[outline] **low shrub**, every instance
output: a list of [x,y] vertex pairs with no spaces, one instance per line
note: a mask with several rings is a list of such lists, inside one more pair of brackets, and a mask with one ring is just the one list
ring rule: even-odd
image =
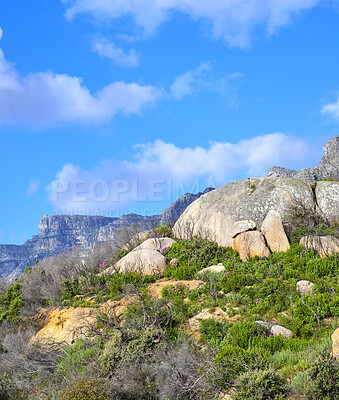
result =
[[66,389],[63,393],[61,397],[62,400],[108,400],[111,398],[106,388],[105,380],[96,379],[90,378],[92,379],[83,379],[75,381],[70,388]]

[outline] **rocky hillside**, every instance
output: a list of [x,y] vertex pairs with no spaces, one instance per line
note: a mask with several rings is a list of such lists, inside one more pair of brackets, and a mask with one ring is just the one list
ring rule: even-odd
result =
[[285,168],[274,166],[269,168],[267,176],[270,177],[294,177],[303,179],[311,183],[315,182],[321,179],[325,179],[330,178],[335,180],[339,180],[339,136],[335,136],[330,139],[323,147],[324,151],[324,155],[321,160],[318,166],[314,168],[307,168],[297,171]]

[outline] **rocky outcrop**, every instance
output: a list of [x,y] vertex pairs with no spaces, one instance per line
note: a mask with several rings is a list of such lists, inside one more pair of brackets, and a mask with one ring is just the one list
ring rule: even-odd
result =
[[160,225],[171,225],[177,221],[177,220],[187,207],[192,203],[203,195],[215,189],[210,187],[209,187],[204,190],[204,192],[200,192],[196,194],[187,193],[172,203],[171,206],[164,210],[162,215]]
[[137,224],[142,227],[159,220],[161,216],[146,217],[134,214],[130,214],[117,218],[113,218],[97,216],[68,216],[66,215],[44,216],[40,222],[37,235],[27,241],[22,245],[0,245],[0,277],[6,277],[13,278],[20,275],[26,267],[33,265],[36,260],[60,254],[68,251],[75,246],[80,246],[86,249],[91,248],[95,243],[104,241],[108,239],[114,239],[116,229],[122,226],[128,226],[132,224]]
[[116,268],[118,268],[121,273],[137,272],[143,275],[152,275],[156,273],[162,273],[167,265],[167,260],[162,254],[157,251],[148,249],[139,249],[129,253],[116,263]]
[[254,187],[249,187],[248,180],[239,181],[225,185],[206,194],[198,199],[187,208],[175,224],[173,230],[175,235],[180,238],[188,238],[195,235],[215,240],[219,245],[233,247],[234,224],[238,221],[251,220],[260,228],[269,211],[273,210],[279,213],[283,222],[288,219],[292,208],[301,202],[308,208],[314,209],[315,205],[313,192],[309,183],[303,180],[294,178],[252,178],[251,183]]
[[257,256],[264,257],[268,256],[271,253],[266,245],[265,239],[262,233],[258,231],[247,231],[249,232],[244,232],[236,236],[233,240],[233,248],[238,252],[240,257],[242,261],[246,261],[251,257]]
[[339,240],[332,236],[305,236],[300,239],[299,244],[307,248],[307,247],[315,249],[321,257],[325,257],[339,253]]
[[269,168],[267,176],[270,177],[294,177],[304,179],[311,183],[318,181],[320,179],[325,179],[330,178],[335,180],[339,180],[339,136],[335,136],[330,139],[323,147],[324,151],[324,155],[321,160],[318,166],[314,168],[307,168],[296,171],[280,167],[273,166]]
[[262,232],[271,251],[277,252],[286,251],[290,248],[289,242],[285,232],[280,214],[271,209],[265,218],[261,227],[261,232]]

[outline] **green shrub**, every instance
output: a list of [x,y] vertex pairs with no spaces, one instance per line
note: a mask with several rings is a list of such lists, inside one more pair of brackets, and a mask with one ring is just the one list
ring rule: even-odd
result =
[[73,383],[73,384],[69,389],[65,390],[61,397],[62,400],[108,400],[111,398],[106,388],[105,381],[99,379],[95,379],[86,379],[79,380]]
[[274,400],[286,398],[287,391],[285,382],[281,375],[273,370],[270,369],[266,370],[255,370],[246,372],[240,375],[235,383],[236,393],[231,397],[235,400]]
[[180,283],[175,283],[177,284],[168,285],[163,288],[161,293],[163,298],[169,298],[182,297],[182,298],[186,297],[187,290],[186,286]]
[[251,276],[244,274],[231,273],[226,276],[224,276],[221,280],[222,289],[224,293],[234,292],[238,291],[245,286],[249,285],[253,285],[255,281]]
[[201,341],[206,342],[208,341],[216,345],[219,345],[223,339],[227,336],[228,330],[232,324],[226,322],[222,323],[211,318],[209,319],[203,319],[199,320],[199,328],[201,335]]
[[247,349],[252,346],[253,338],[259,336],[266,337],[268,332],[266,328],[263,327],[252,322],[239,322],[234,324],[228,329],[227,342],[229,344],[236,345],[243,349]]
[[316,359],[311,367],[307,371],[310,378],[310,384],[305,388],[307,397],[308,400],[318,399],[331,400],[335,400],[339,398],[339,362],[335,358],[331,357],[330,353],[325,351],[320,354]]
[[12,322],[19,322],[20,320],[18,315],[23,302],[22,303],[21,287],[19,282],[8,288],[4,295],[0,295],[0,323],[5,320]]

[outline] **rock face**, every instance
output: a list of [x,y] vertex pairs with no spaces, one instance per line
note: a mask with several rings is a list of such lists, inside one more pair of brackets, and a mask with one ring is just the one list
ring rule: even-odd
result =
[[41,259],[59,254],[68,251],[75,246],[81,246],[86,249],[90,248],[97,242],[113,239],[115,230],[124,225],[128,226],[134,223],[147,225],[153,221],[159,221],[160,216],[148,217],[141,216],[134,214],[130,214],[119,218],[112,218],[97,216],[65,216],[61,215],[51,216],[44,216],[40,222],[38,232],[33,238],[27,241],[22,245],[0,245],[0,277],[8,277],[13,278],[20,275],[26,267],[33,265],[37,259]]
[[324,155],[321,160],[318,166],[314,168],[308,168],[297,171],[275,166],[269,168],[267,176],[270,177],[292,177],[301,178],[306,180],[312,183],[320,179],[330,178],[335,180],[339,180],[339,136],[335,136],[330,139],[323,147],[324,151]]
[[175,235],[180,238],[188,238],[193,235],[209,238],[216,241],[219,245],[232,247],[233,243],[234,225],[237,221],[252,220],[259,229],[270,210],[274,210],[279,213],[283,221],[287,218],[292,207],[296,204],[302,202],[308,208],[314,209],[315,205],[313,192],[309,183],[303,180],[294,178],[252,178],[251,183],[256,187],[250,188],[247,180],[239,181],[225,185],[206,194],[187,207],[174,226],[173,230]]
[[296,285],[296,290],[302,294],[302,295],[311,294],[313,289],[314,283],[311,282],[306,280],[300,280],[302,281],[298,281]]
[[120,273],[134,272],[138,272],[144,275],[152,275],[156,273],[162,273],[166,267],[167,263],[166,258],[162,254],[157,251],[148,249],[139,249],[129,253],[121,259],[116,263],[116,268],[119,268]]
[[331,336],[333,344],[332,345],[332,353],[333,357],[335,357],[339,359],[339,328],[337,328]]
[[334,182],[330,181],[321,181],[316,183],[315,194],[317,208],[321,215],[331,223],[339,223],[339,181]]
[[250,231],[248,232],[244,232],[236,236],[233,240],[233,248],[238,252],[240,257],[242,261],[247,261],[250,257],[259,256],[267,256],[271,253],[266,245],[265,239],[262,233],[258,231]]
[[299,244],[305,247],[310,247],[316,250],[321,257],[326,257],[330,255],[333,255],[339,252],[339,240],[332,236],[305,236],[300,239]]
[[251,231],[256,229],[256,225],[254,221],[249,220],[246,220],[242,221],[238,221],[233,224],[233,228],[231,232],[231,237],[233,238],[239,234],[247,231]]
[[280,214],[273,210],[271,210],[267,215],[261,227],[261,231],[264,235],[267,243],[272,251],[277,252],[283,251],[283,252],[287,251],[290,247],[289,242],[284,229],[280,215]]
[[204,190],[204,192],[200,192],[196,194],[187,193],[172,203],[171,206],[164,210],[161,218],[160,225],[170,225],[176,222],[179,217],[190,204],[199,198],[203,195],[215,189],[210,187],[209,187]]

